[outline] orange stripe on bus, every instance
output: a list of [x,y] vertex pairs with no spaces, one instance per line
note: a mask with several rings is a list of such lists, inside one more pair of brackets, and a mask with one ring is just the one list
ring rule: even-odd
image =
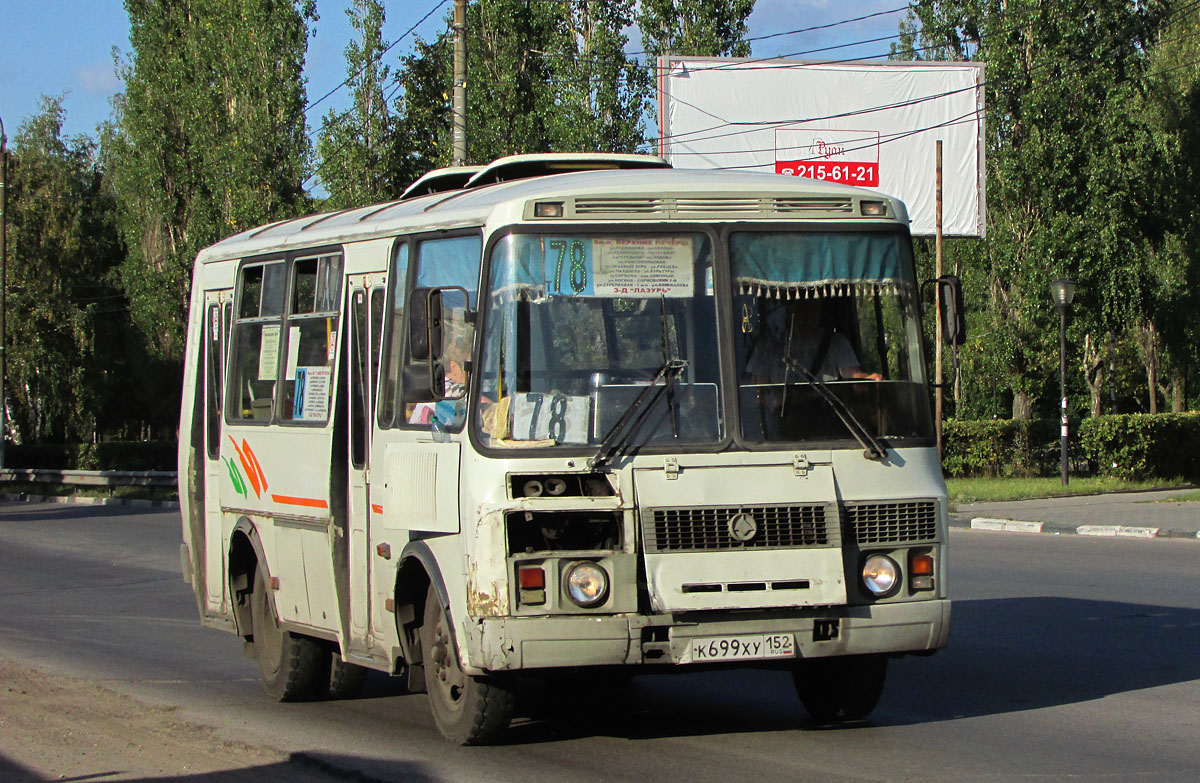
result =
[[274,502],[282,504],[325,509],[329,507],[327,501],[319,499],[295,497],[289,496],[272,494],[271,497]]
[[376,504],[372,504],[371,509],[374,513],[379,514],[383,514],[383,509],[382,505]]

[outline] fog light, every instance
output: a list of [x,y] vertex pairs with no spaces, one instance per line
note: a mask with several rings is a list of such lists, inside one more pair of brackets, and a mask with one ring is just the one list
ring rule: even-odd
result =
[[872,555],[865,560],[862,570],[862,581],[867,590],[876,597],[884,597],[892,593],[897,587],[899,580],[899,569],[896,563],[889,557],[882,555]]
[[586,608],[595,606],[603,603],[607,596],[608,586],[608,577],[604,569],[594,562],[581,562],[572,565],[567,569],[566,588],[569,599],[579,606]]

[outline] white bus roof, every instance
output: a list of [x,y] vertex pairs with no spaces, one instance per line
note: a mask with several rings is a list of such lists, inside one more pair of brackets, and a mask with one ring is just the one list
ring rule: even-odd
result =
[[[196,262],[206,263],[293,249],[372,239],[425,229],[482,226],[490,220],[537,223],[603,221],[607,222],[789,220],[863,220],[856,203],[863,200],[886,201],[891,204],[887,218],[867,219],[876,222],[909,224],[904,204],[883,194],[858,188],[781,175],[754,172],[695,169],[650,168],[646,169],[570,171],[444,191],[381,204],[281,221],[239,233],[201,251]],[[564,202],[563,218],[533,218],[533,202]]]

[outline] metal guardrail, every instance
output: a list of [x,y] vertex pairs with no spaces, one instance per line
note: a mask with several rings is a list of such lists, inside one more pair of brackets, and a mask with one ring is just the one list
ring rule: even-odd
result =
[[80,486],[116,487],[121,486],[167,487],[176,487],[178,474],[174,471],[99,471],[44,469],[10,469],[0,469],[0,482],[18,482]]

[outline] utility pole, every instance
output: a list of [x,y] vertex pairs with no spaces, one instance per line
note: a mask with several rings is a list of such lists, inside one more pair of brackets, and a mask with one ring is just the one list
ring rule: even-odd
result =
[[452,163],[456,166],[467,165],[467,120],[466,83],[467,73],[466,30],[466,20],[467,0],[455,0],[453,16],[454,46],[453,57],[452,150],[453,156]]
[[[943,321],[941,286],[937,285],[935,289],[935,308],[936,314],[935,337],[935,425],[936,439],[939,457],[942,453],[942,428],[944,397],[943,380],[943,354],[942,343]],[[936,189],[935,198],[936,220],[935,260],[935,278],[941,279],[943,271],[943,142],[939,138],[936,142],[935,164],[936,168]]]

